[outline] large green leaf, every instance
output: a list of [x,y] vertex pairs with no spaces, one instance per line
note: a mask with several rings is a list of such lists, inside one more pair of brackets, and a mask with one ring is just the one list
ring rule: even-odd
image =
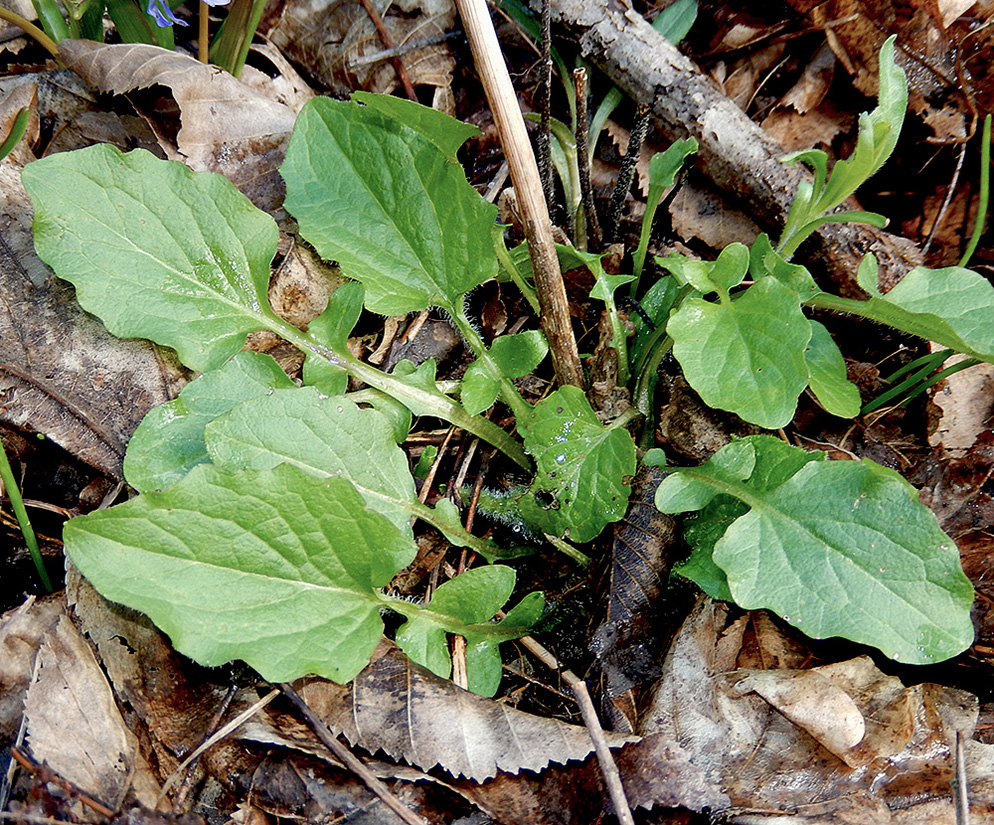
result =
[[785,426],[793,417],[798,397],[808,384],[809,374],[804,353],[811,335],[811,326],[801,311],[798,295],[773,277],[758,281],[736,300],[731,302],[718,285],[721,303],[712,303],[696,297],[687,298],[670,318],[667,331],[674,341],[673,352],[691,385],[708,405],[733,412],[748,421],[772,429]]
[[381,634],[383,598],[375,591],[415,557],[415,544],[381,516],[366,509],[365,503],[346,479],[318,479],[288,465],[266,472],[225,470],[202,464],[164,492],[145,494],[124,504],[70,521],[64,530],[65,545],[70,558],[105,597],[146,613],[171,639],[178,650],[210,667],[239,657],[270,681],[288,681],[312,672],[340,682],[352,678],[366,663]]
[[405,534],[410,534],[409,520],[415,515],[441,529],[454,543],[472,547],[492,559],[498,552],[494,545],[471,535],[462,528],[457,515],[445,509],[431,508],[418,501],[405,454],[394,441],[392,424],[384,415],[374,409],[361,409],[344,397],[324,397],[311,387],[279,390],[239,405],[207,426],[205,432],[207,451],[215,465],[230,468],[270,469],[286,462],[316,477],[338,477],[348,479],[364,498],[370,508],[383,515]]
[[438,146],[450,160],[455,161],[458,150],[467,139],[482,133],[478,127],[458,120],[440,111],[406,99],[384,94],[378,94],[362,91],[356,91],[349,96],[357,102],[375,109],[385,115],[410,127]]
[[371,108],[321,97],[308,103],[299,115],[281,171],[287,183],[286,207],[299,221],[301,233],[326,259],[338,261],[344,273],[364,283],[368,308],[386,314],[400,314],[434,305],[454,306],[466,292],[496,274],[497,264],[490,233],[497,212],[468,183],[462,170],[436,144],[402,122]]
[[354,484],[370,507],[385,516],[399,529],[406,532],[416,498],[414,484],[404,453],[394,442],[391,426],[387,419],[375,410],[361,409],[343,397],[325,398],[311,387],[274,391],[241,404],[207,426],[205,433],[208,453],[216,465],[233,469],[246,467],[258,470],[270,469],[286,462],[317,477],[342,477]]
[[201,372],[217,366],[242,348],[246,332],[281,325],[267,302],[269,268],[277,246],[277,227],[270,217],[253,206],[228,180],[218,174],[193,172],[180,163],[160,160],[142,149],[125,154],[110,145],[102,144],[72,152],[53,155],[26,165],[21,176],[34,205],[34,240],[39,255],[60,277],[74,283],[81,306],[101,318],[112,333],[121,337],[145,337],[176,349],[184,364]]
[[[946,659],[964,650],[973,640],[973,627],[969,616],[974,590],[961,569],[956,545],[939,527],[933,514],[918,502],[916,491],[896,473],[868,461],[807,461],[803,451],[776,443],[776,439],[760,436],[731,444],[702,467],[681,470],[662,481],[655,498],[662,512],[682,512],[694,497],[694,488],[740,500],[750,510],[732,521],[714,547],[712,560],[725,573],[731,595],[744,609],[770,608],[812,637],[840,636],[877,647],[899,661],[920,664]],[[757,457],[756,468],[771,467],[771,471],[754,471],[745,481],[712,466],[724,463],[718,457],[732,448],[738,453],[751,448]],[[772,460],[758,460],[767,451],[772,451]],[[707,495],[696,494],[697,502],[711,500]],[[799,456],[784,460],[785,449]]]
[[206,424],[243,401],[264,395],[274,389],[291,389],[294,384],[270,356],[251,352],[240,352],[219,368],[197,378],[185,387],[176,399],[156,406],[144,417],[128,444],[124,465],[125,477],[129,484],[141,492],[161,490],[183,477],[195,465],[210,461],[204,442],[204,429]]
[[606,525],[622,518],[627,509],[630,486],[625,480],[635,473],[634,443],[626,430],[618,427],[606,427],[599,422],[582,391],[575,387],[566,386],[559,389],[538,404],[529,422],[519,422],[526,449],[536,460],[536,476],[528,494],[520,498],[521,514],[527,523],[548,534],[564,536],[578,542],[589,541],[598,535]]

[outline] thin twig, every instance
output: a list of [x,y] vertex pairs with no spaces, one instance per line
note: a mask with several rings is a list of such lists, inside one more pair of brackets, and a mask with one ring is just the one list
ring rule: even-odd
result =
[[599,764],[619,821],[623,825],[634,825],[634,820],[621,779],[620,773],[612,755],[592,702],[585,682],[579,679],[572,688],[588,731],[593,741]]
[[577,120],[575,136],[579,176],[583,206],[590,231],[590,240],[594,250],[600,250],[602,243],[602,232],[596,212],[590,176],[588,101],[586,69],[581,67],[574,70]]
[[410,825],[427,825],[427,821],[401,803],[393,793],[356,757],[335,737],[327,726],[314,712],[289,683],[283,683],[279,686],[283,692],[299,710],[320,740],[345,766],[359,777],[373,793],[381,799],[387,807],[399,816],[402,820]]
[[965,760],[965,737],[963,731],[957,731],[956,736],[954,756],[954,774],[955,774],[953,791],[955,806],[955,817],[956,825],[969,825],[969,805],[967,775]]
[[46,765],[35,762],[24,754],[16,747],[11,747],[9,751],[13,759],[22,767],[37,775],[43,782],[52,782],[95,812],[109,819],[115,818],[117,812],[97,800],[57,774]]
[[544,195],[549,212],[553,211],[555,195],[553,181],[553,171],[551,159],[551,104],[553,60],[551,54],[551,9],[550,0],[542,0],[541,13],[541,32],[538,99],[539,110],[541,118],[536,142],[537,146],[537,162]]
[[165,798],[172,786],[193,762],[212,746],[226,737],[273,700],[279,694],[279,690],[273,689],[268,694],[216,731],[201,743],[170,775],[162,786],[155,807],[157,808]]
[[565,288],[557,257],[551,223],[535,159],[518,103],[485,0],[457,0],[457,4],[493,115],[517,196],[524,230],[527,238],[541,314],[540,322],[549,344],[556,377],[560,385],[572,385],[583,388],[583,374],[571,321]]
[[347,61],[347,65],[351,70],[401,57],[451,40],[455,40],[464,37],[464,33],[460,31],[449,31],[440,33],[423,38],[410,40],[398,46],[355,58]]
[[643,143],[647,135],[650,122],[651,109],[645,105],[639,105],[633,127],[631,131],[627,151],[621,163],[606,220],[605,236],[610,241],[615,240],[620,222],[621,214],[630,189]]
[[[611,753],[591,700],[585,683],[569,669],[562,669],[558,661],[552,653],[531,636],[525,636],[516,640],[551,670],[559,675],[570,687],[578,704],[584,721],[593,741],[597,758],[619,820],[624,825],[634,825],[633,819],[617,766]],[[498,611],[498,618],[503,618],[503,611]]]
[[922,249],[922,254],[927,255],[933,242],[938,230],[946,215],[957,186],[964,162],[967,144],[962,142],[960,149],[956,165],[945,196],[941,206],[932,226],[928,237]]
[[[371,0],[361,0],[362,5],[376,28],[381,41],[386,50],[391,50],[395,48],[395,44],[382,19]],[[417,101],[416,92],[400,56],[394,56],[389,59],[408,98],[412,101]]]

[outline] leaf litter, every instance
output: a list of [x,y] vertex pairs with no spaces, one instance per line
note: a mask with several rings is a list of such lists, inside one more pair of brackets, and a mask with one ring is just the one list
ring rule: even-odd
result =
[[[950,744],[958,730],[967,734],[970,791],[979,820],[990,799],[990,747],[973,740],[977,701],[966,692],[927,683],[906,687],[862,658],[809,668],[802,658],[766,669],[735,645],[746,620],[702,600],[669,649],[659,682],[649,687],[636,667],[622,668],[641,713],[628,722],[643,739],[620,750],[618,757],[632,801],[727,815],[736,821],[869,819],[883,822],[952,821],[948,788],[953,775]],[[18,651],[3,661],[4,715],[0,722],[6,742],[23,723],[34,755],[81,788],[117,808],[130,790],[131,801],[152,808],[155,788],[211,726],[210,708],[222,708],[225,682],[243,675],[200,671],[176,655],[157,630],[88,594],[89,614],[81,608],[78,583],[72,611],[95,646],[106,677],[62,607],[50,599],[6,615],[0,625],[0,650]],[[585,730],[575,727],[543,743],[541,730],[568,730],[553,718],[521,723],[538,744],[522,749],[521,738],[479,719],[477,713],[516,719],[506,706],[465,695],[427,672],[420,673],[395,649],[380,656],[346,688],[314,680],[303,689],[345,710],[325,720],[367,751],[383,750],[429,770],[437,763],[450,774],[474,778],[459,791],[499,821],[564,822],[600,809],[601,781],[591,766]],[[187,132],[173,147],[158,129],[165,153],[181,153],[192,167],[227,170],[258,202],[272,207],[280,198],[268,182],[294,116],[246,93],[242,104],[261,117],[264,152],[248,143],[241,158],[259,158],[251,167],[227,166],[222,162],[246,135],[231,130],[234,117],[212,121],[196,114],[197,105],[215,105],[206,71],[176,55],[167,59]],[[631,510],[625,528],[644,531],[646,545],[627,560],[616,546],[604,653],[624,660],[636,652],[648,622],[639,622],[637,634],[623,628],[660,598],[668,563],[648,559],[671,540],[658,511],[647,521]],[[247,784],[234,781],[233,764],[250,773],[255,802],[242,809],[261,813],[268,790],[271,812],[287,812],[286,774],[249,746],[228,744],[199,770],[212,773],[231,812]],[[76,60],[91,83],[116,91],[168,81],[142,54],[86,45]],[[64,728],[50,725],[53,712],[63,726],[72,716],[53,701],[56,693],[88,697],[71,709],[100,738],[65,742]],[[39,429],[106,472],[115,474],[114,450],[102,455],[52,424]],[[92,319],[77,310],[74,320],[54,312],[32,321],[61,336]],[[59,399],[71,423],[83,415],[86,434],[92,402],[83,394]],[[390,722],[419,706],[430,692],[428,719],[407,728]],[[315,816],[316,785],[306,780],[314,765],[294,762],[291,773],[301,779]],[[270,720],[269,742],[290,743],[288,714]],[[123,398],[132,398],[141,380],[118,374],[107,380]],[[458,700],[458,722],[472,730],[461,747],[453,747],[449,718]],[[161,400],[174,396],[183,379],[160,368]],[[39,301],[41,278],[64,290],[38,262],[30,300]],[[113,424],[121,447],[142,415]],[[45,405],[20,392],[33,426]],[[91,366],[72,364],[68,371],[77,392],[79,375],[99,375]],[[137,724],[153,744],[137,749],[128,727]],[[981,536],[990,522],[973,510],[972,533]],[[92,352],[94,343],[68,344],[60,343],[66,353]],[[107,69],[122,56],[127,70],[119,81]],[[111,691],[141,719],[121,717]],[[492,745],[492,755],[481,758],[472,751],[477,740]],[[32,261],[22,239],[16,253],[22,268]],[[973,466],[967,500],[983,484]],[[942,490],[956,487],[956,479],[933,485],[948,510]],[[132,363],[140,356],[127,342],[107,339],[123,347]],[[192,696],[199,694],[194,714],[178,715]],[[944,454],[936,452],[931,466],[949,472]],[[829,118],[822,139],[831,143],[835,121]],[[4,192],[20,190],[14,177],[3,181]],[[80,772],[75,762],[92,764],[93,774]],[[16,369],[16,357],[4,355],[3,365]],[[79,756],[70,744],[100,757]],[[549,763],[578,760],[560,770]],[[23,195],[15,212],[27,215]],[[623,585],[622,569],[636,571]],[[19,293],[3,286],[6,301]],[[518,772],[545,770],[538,778]],[[39,381],[48,397],[56,390]]]

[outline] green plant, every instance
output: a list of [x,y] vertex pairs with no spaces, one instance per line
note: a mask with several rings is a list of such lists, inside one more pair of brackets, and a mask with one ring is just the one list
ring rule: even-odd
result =
[[[277,227],[224,180],[138,151],[126,154],[104,145],[46,158],[24,168],[23,181],[35,205],[35,242],[39,255],[76,288],[80,303],[120,336],[142,335],[175,349],[184,363],[204,374],[144,419],[128,448],[124,474],[141,495],[125,504],[70,521],[65,530],[66,552],[103,594],[150,614],[181,650],[209,665],[242,657],[269,679],[285,680],[311,671],[342,681],[361,669],[381,629],[379,610],[389,607],[407,620],[396,636],[409,655],[440,673],[448,673],[447,632],[468,638],[471,687],[491,694],[499,677],[498,643],[524,632],[541,612],[541,595],[530,594],[497,625],[488,621],[510,595],[515,573],[500,563],[457,576],[423,606],[392,597],[382,590],[413,555],[412,516],[492,561],[517,553],[467,533],[453,503],[421,504],[400,442],[406,437],[411,414],[441,417],[490,442],[535,478],[490,503],[529,536],[587,542],[624,515],[636,454],[624,417],[604,426],[576,387],[562,387],[532,407],[512,383],[537,367],[548,347],[536,330],[496,339],[488,348],[466,314],[464,296],[503,267],[528,288],[522,249],[508,252],[493,231],[495,212],[469,185],[454,156],[473,128],[407,101],[358,93],[353,103],[318,98],[300,114],[284,165],[288,207],[308,242],[355,280],[336,290],[326,311],[303,332],[272,313],[266,295]],[[682,571],[714,594],[781,611],[812,635],[839,633],[875,645],[905,662],[926,662],[953,655],[969,644],[970,585],[959,568],[955,546],[898,476],[869,462],[817,462],[818,457],[764,438],[734,443],[701,468],[675,469],[656,499],[669,512],[701,510],[694,557]],[[916,271],[887,295],[878,294],[872,259],[858,273],[869,301],[847,301],[820,291],[808,272],[760,239],[752,250],[733,244],[712,263],[676,258],[657,261],[670,271],[642,297],[658,329],[643,328],[630,347],[641,406],[651,409],[648,375],[671,345],[692,384],[707,401],[765,426],[785,425],[806,385],[832,412],[857,414],[840,353],[825,328],[804,316],[803,306],[826,306],[890,323],[986,360],[994,360],[979,319],[994,302],[994,290],[969,270]],[[354,357],[346,343],[363,307],[384,314],[443,307],[476,357],[461,382],[458,402],[436,382],[434,362],[383,373]],[[814,155],[815,182],[801,190],[784,249],[832,215],[823,215],[876,169],[893,147],[903,111],[903,79],[887,46],[882,55],[881,107],[863,120],[858,149],[827,178]],[[270,358],[240,351],[247,331],[273,330],[305,352],[304,387],[294,386]],[[624,365],[626,345],[613,294],[634,276],[606,274],[597,255],[560,250],[566,261],[591,267]],[[830,615],[807,567],[839,574],[830,601],[843,592],[863,607],[856,622]],[[521,442],[480,415],[498,399],[512,412]],[[665,165],[672,176],[690,147],[681,145]],[[346,395],[349,374],[373,389]]]

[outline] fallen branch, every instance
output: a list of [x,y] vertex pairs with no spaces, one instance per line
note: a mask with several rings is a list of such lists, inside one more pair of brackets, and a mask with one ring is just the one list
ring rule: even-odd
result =
[[[699,142],[699,167],[716,185],[738,199],[775,240],[779,233],[804,172],[779,161],[787,152],[712,85],[699,69],[634,11],[617,2],[592,4],[585,0],[550,0],[553,22],[575,37],[583,54],[638,104],[650,105],[656,126],[668,142],[692,136]],[[855,291],[854,277],[859,261],[868,251],[878,255],[882,287],[889,287],[923,259],[919,250],[911,241],[871,227],[830,224],[819,230],[815,238],[826,273],[843,289],[843,293]]]

